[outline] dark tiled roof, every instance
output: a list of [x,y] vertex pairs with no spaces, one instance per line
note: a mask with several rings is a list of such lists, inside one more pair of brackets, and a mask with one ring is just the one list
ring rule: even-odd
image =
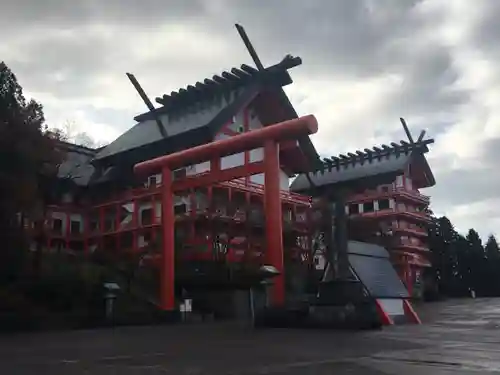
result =
[[[352,182],[377,176],[390,175],[394,175],[405,170],[406,166],[416,157],[421,156],[425,165],[428,170],[427,174],[433,181],[433,177],[425,158],[422,154],[428,151],[427,145],[434,142],[432,139],[413,144],[402,141],[400,144],[392,143],[391,146],[384,145],[380,148],[366,149],[364,152],[358,151],[354,154],[350,153],[346,155],[324,159],[322,167],[318,171],[308,174],[316,187],[321,187]],[[305,174],[301,174],[291,183],[290,190],[298,192],[312,190],[310,183]]]
[[[150,119],[137,124],[103,149],[96,155],[95,160],[104,159],[127,151],[160,142],[165,143],[165,150],[168,150],[173,144],[181,141],[179,136],[191,132],[205,128],[208,130],[207,135],[213,134],[222,126],[249,100],[259,94],[256,85],[245,89],[239,93],[235,92],[227,98],[220,97],[209,106],[195,110],[176,115],[162,116],[162,123],[168,135],[168,138],[163,138],[154,119]],[[210,140],[208,139],[200,139],[199,144]]]
[[86,186],[89,182],[95,170],[93,165],[89,164],[97,151],[86,147],[64,142],[60,142],[60,146],[66,152],[65,159],[58,169],[58,177],[62,179],[69,179],[77,185],[80,186]]

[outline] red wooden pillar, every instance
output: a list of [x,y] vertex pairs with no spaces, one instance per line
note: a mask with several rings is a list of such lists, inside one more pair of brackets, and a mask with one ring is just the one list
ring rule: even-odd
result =
[[282,231],[282,207],[280,197],[280,180],[278,146],[276,142],[272,141],[267,141],[264,145],[264,161],[265,201],[267,257],[268,262],[278,270],[280,274],[274,278],[274,284],[271,289],[270,301],[274,305],[283,305],[285,300],[284,257]]
[[174,203],[172,187],[172,172],[169,168],[165,166],[162,171],[162,220],[163,242],[161,265],[160,305],[163,310],[174,310],[175,304],[174,284],[175,280],[175,245],[174,228],[175,224],[174,219]]
[[[243,109],[243,125],[244,131],[245,133],[249,131],[250,131],[249,111],[248,107],[247,107]],[[246,165],[250,164],[250,160],[251,150],[245,150],[244,153],[244,165]],[[245,185],[249,185],[251,177],[252,176],[245,176]]]
[[115,241],[115,245],[116,251],[120,251],[121,245],[120,231],[121,217],[121,209],[122,205],[121,202],[116,204],[115,205],[115,226],[114,224],[115,229],[114,229],[116,237]]
[[132,227],[133,233],[132,231],[133,242],[132,249],[134,253],[136,253],[138,249],[138,208],[137,199],[133,198],[132,203]]
[[[156,236],[156,230],[155,225],[157,224],[156,205],[157,200],[156,195],[152,195],[151,198],[151,224],[152,222],[151,229],[151,240],[154,241]],[[141,226],[143,225],[141,222]]]
[[411,297],[413,290],[413,271],[411,266],[409,262],[410,260],[408,256],[405,256],[405,261],[406,275],[406,279],[408,292],[410,295]]

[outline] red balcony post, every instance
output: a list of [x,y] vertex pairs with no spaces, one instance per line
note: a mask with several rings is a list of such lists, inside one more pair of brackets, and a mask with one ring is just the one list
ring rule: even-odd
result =
[[189,228],[190,235],[192,239],[195,238],[196,234],[195,227],[195,220],[197,213],[197,202],[195,193],[195,189],[190,189],[189,192],[190,209],[189,213],[190,219]]
[[162,219],[163,245],[161,261],[161,269],[160,304],[162,309],[169,311],[174,310],[175,306],[174,284],[175,280],[175,236],[174,228],[175,224],[174,209],[174,203],[172,187],[172,171],[165,165],[162,170]]
[[275,141],[266,141],[264,145],[264,157],[265,203],[267,258],[270,264],[275,267],[280,274],[274,280],[274,284],[271,290],[271,300],[273,305],[281,305],[285,303],[284,262],[282,228],[282,208],[280,196],[280,177],[278,145]]
[[136,253],[138,249],[138,208],[137,199],[133,198],[132,203],[132,226],[133,230],[132,234],[133,240],[133,246],[132,248],[134,253]]
[[406,280],[408,292],[411,296],[412,295],[413,289],[413,271],[411,266],[409,263],[410,260],[408,256],[405,256],[404,259],[405,259],[406,275]]
[[121,243],[120,233],[121,215],[121,206],[122,208],[121,202],[117,202],[115,205],[115,223],[114,227],[115,227],[116,238],[115,245],[116,251],[120,251]]
[[[250,131],[249,111],[248,107],[247,107],[243,109],[243,124],[244,132],[246,132]],[[250,164],[250,160],[251,150],[245,150],[244,153],[244,165],[248,165]],[[249,185],[251,180],[251,176],[245,176],[245,185]]]
[[[153,194],[151,197],[151,240],[154,241],[156,237],[156,232],[155,225],[157,224],[156,205],[157,200],[156,195]],[[141,227],[143,225],[142,221],[141,223]]]

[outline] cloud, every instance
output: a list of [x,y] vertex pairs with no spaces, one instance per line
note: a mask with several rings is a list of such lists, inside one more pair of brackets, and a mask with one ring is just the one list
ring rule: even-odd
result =
[[313,0],[285,5],[276,1],[251,0],[118,1],[76,0],[69,2],[61,0],[19,0],[3,6],[0,16],[5,43],[0,44],[0,54],[18,76],[26,91],[44,104],[48,123],[59,126],[69,119],[77,124],[79,129],[101,140],[111,140],[133,124],[133,116],[145,110],[144,104],[126,78],[125,71],[134,73],[148,94],[155,97],[251,60],[233,27],[234,22],[243,24],[265,65],[276,63],[287,53],[302,56],[304,64],[291,72],[295,83],[285,88],[299,114],[314,113],[320,121],[320,132],[313,139],[321,154],[331,155],[405,138],[398,119],[403,116],[415,133],[423,129],[437,141],[428,156],[437,180],[437,186],[429,190],[435,212],[449,215],[461,231],[475,226],[484,237],[491,232],[499,233],[500,215],[491,207],[497,207],[500,177],[493,162],[500,156],[500,78],[497,16],[500,6],[496,1],[440,0]]

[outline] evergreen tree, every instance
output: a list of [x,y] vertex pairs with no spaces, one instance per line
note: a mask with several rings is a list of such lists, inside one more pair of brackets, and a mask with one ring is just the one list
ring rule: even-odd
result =
[[485,248],[485,253],[488,260],[496,260],[500,259],[500,249],[496,239],[494,235],[490,235],[486,243]]
[[23,218],[32,217],[35,212],[34,208],[39,207],[39,203],[43,198],[43,181],[48,177],[55,176],[62,157],[55,146],[55,137],[48,133],[46,129],[42,105],[33,100],[27,101],[15,75],[4,63],[0,61],[0,240],[4,249],[0,263],[7,271],[13,271],[14,267],[10,263],[9,253],[16,258],[19,254],[22,247],[20,240],[23,236],[23,225],[19,225]]
[[470,262],[472,257],[472,253],[470,243],[467,238],[462,235],[458,235],[458,237],[455,243],[455,247],[457,263],[457,270],[455,280],[455,286],[454,295],[458,297],[459,296],[465,296],[470,295],[472,290],[476,288],[473,287],[474,279],[473,281],[472,269],[470,266]]
[[473,290],[478,297],[487,296],[500,296],[500,249],[496,239],[493,235],[489,236],[485,246],[482,245],[482,241],[477,231],[473,229],[469,230],[466,236],[459,235],[450,220],[446,217],[434,218],[428,229],[429,235],[429,244],[432,266],[427,272],[437,285],[438,292],[441,296],[460,297],[470,296]]
[[458,272],[458,262],[456,248],[459,236],[450,220],[445,216],[440,218],[434,218],[429,228],[429,241],[430,249],[432,253],[431,258],[433,274],[438,286],[439,293],[446,295],[451,295],[456,288]]
[[485,254],[486,262],[483,276],[487,287],[484,294],[487,296],[500,296],[500,249],[495,237],[492,235],[490,235],[486,243],[485,248]]
[[468,257],[463,261],[467,262],[467,267],[469,268],[470,280],[470,288],[474,290],[478,296],[484,295],[487,288],[487,284],[485,278],[485,274],[486,260],[484,248],[482,244],[482,241],[477,231],[470,228],[466,237],[468,248]]

